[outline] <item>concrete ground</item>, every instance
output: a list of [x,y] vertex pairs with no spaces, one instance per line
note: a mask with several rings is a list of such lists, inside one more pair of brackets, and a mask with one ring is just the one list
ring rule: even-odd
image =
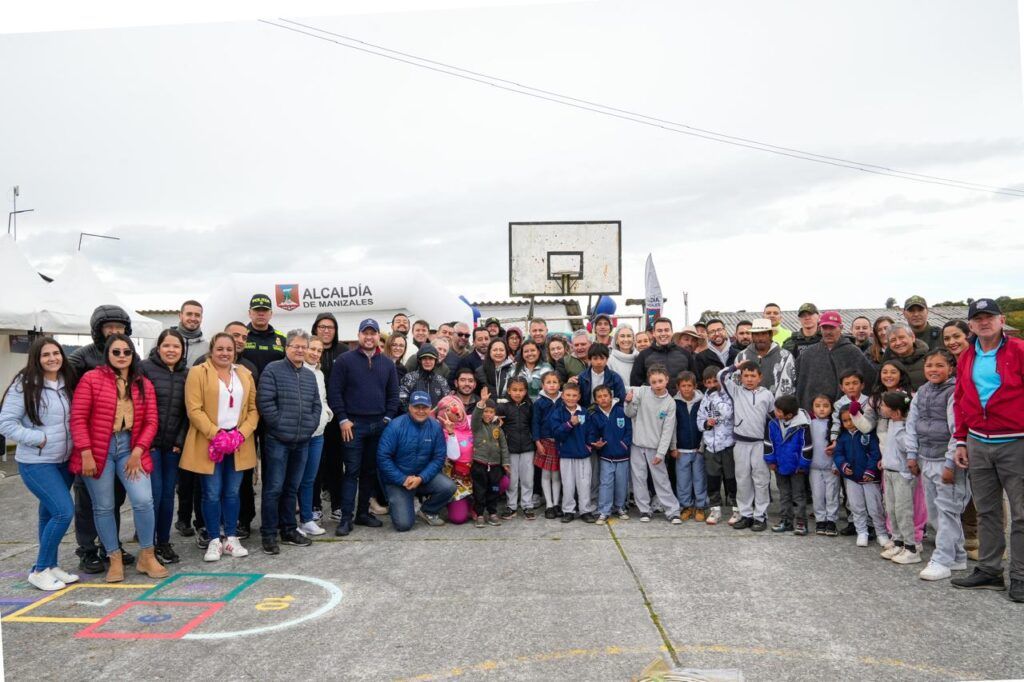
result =
[[[283,547],[279,557],[263,556],[256,539],[246,542],[253,555],[204,565],[199,549],[175,532],[172,539],[183,559],[166,582],[150,580],[130,569],[125,587],[82,586],[50,599],[23,581],[35,555],[35,501],[15,475],[0,480],[0,602],[5,672],[9,680],[185,679],[305,679],[630,680],[659,663],[702,669],[736,670],[747,680],[918,680],[1024,678],[1024,605],[1010,603],[1004,593],[955,591],[947,582],[927,583],[916,578],[917,567],[899,567],[878,558],[878,548],[856,549],[851,538],[759,534],[693,523],[674,528],[658,516],[650,525],[634,520],[602,526],[520,518],[496,528],[418,526],[407,534],[358,527],[347,539],[329,535],[307,548]],[[60,548],[62,565],[73,568],[71,533]]]

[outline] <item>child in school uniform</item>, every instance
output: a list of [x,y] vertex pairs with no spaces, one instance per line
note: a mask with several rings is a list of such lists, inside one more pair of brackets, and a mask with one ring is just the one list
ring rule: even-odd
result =
[[506,495],[507,510],[500,516],[504,520],[512,520],[521,504],[525,519],[532,520],[536,518],[533,508],[534,463],[535,447],[532,435],[532,405],[528,396],[529,386],[525,377],[517,376],[510,380],[507,389],[507,398],[498,401],[498,413],[508,446],[510,463],[509,478],[509,486]]
[[863,434],[856,427],[850,414],[850,407],[846,406],[840,411],[841,431],[837,440],[832,461],[845,482],[847,499],[857,534],[857,547],[867,547],[869,543],[868,516],[873,521],[879,545],[885,547],[891,539],[884,533],[885,523],[879,480],[878,462],[881,457],[877,436],[873,433]]
[[653,365],[647,371],[648,386],[630,388],[626,395],[624,409],[626,416],[633,420],[633,440],[630,456],[631,476],[634,498],[641,515],[640,522],[650,522],[652,513],[650,494],[647,485],[648,471],[653,481],[655,492],[668,520],[676,526],[682,523],[679,517],[679,502],[672,490],[665,461],[675,433],[675,402],[668,390],[668,372],[663,366]]
[[476,519],[476,527],[481,528],[485,525],[498,526],[502,525],[497,513],[501,477],[509,471],[509,454],[506,437],[497,419],[497,404],[489,398],[489,390],[486,386],[481,389],[481,399],[476,405],[471,420],[473,432],[473,459],[470,472],[473,486],[473,496]]
[[812,446],[809,436],[810,421],[805,411],[801,409],[795,395],[783,395],[775,399],[774,418],[769,424],[769,436],[771,444],[771,452],[766,452],[764,458],[770,469],[775,472],[777,485],[780,493],[780,522],[772,528],[773,532],[791,532],[798,536],[805,536],[807,532],[805,487],[807,483],[807,475],[811,462]]
[[579,403],[581,391],[576,383],[568,383],[563,387],[561,402],[552,409],[548,421],[558,447],[558,454],[562,485],[562,523],[568,523],[574,520],[578,510],[580,520],[590,523],[597,521],[592,511],[596,508],[591,499],[591,478],[593,474],[590,459],[590,451],[587,443],[586,412]]
[[541,392],[532,404],[532,436],[535,448],[534,465],[541,469],[541,485],[546,507],[544,515],[545,519],[553,519],[562,515],[560,506],[561,496],[561,484],[560,467],[557,446],[549,419],[550,415],[561,401],[561,381],[557,373],[552,370],[543,374],[541,378]]
[[597,524],[605,524],[610,516],[614,514],[621,520],[629,520],[626,505],[626,498],[630,473],[629,466],[632,426],[631,420],[627,418],[621,403],[614,401],[613,392],[610,386],[600,386],[594,390],[595,408],[587,418],[588,438],[592,451],[597,452],[600,459],[600,479]]
[[909,472],[907,456],[907,438],[905,422],[911,403],[910,397],[902,392],[892,391],[881,394],[881,412],[888,422],[887,438],[881,449],[882,453],[881,466],[883,470],[884,487],[883,494],[885,509],[891,525],[892,541],[881,552],[882,558],[889,559],[895,563],[903,565],[922,562],[915,538],[914,509],[914,491],[918,483],[918,478]]
[[812,447],[812,455],[809,476],[815,520],[815,534],[833,537],[838,535],[837,523],[840,503],[840,481],[831,456],[826,451],[830,445],[833,419],[833,400],[829,395],[820,394],[814,398],[812,405],[813,417],[810,424],[809,434]]
[[933,349],[926,354],[924,360],[924,373],[926,381],[913,397],[906,422],[908,467],[913,474],[920,475],[925,491],[929,522],[936,529],[935,548],[925,569],[918,574],[921,579],[934,581],[950,578],[952,570],[966,570],[967,562],[961,517],[970,495],[965,471],[954,464],[955,440],[952,436],[955,425],[953,406],[954,374],[957,360],[945,349]]
[[[732,525],[734,529],[749,529],[756,532],[767,530],[766,514],[770,499],[769,492],[771,475],[764,457],[767,434],[767,424],[774,411],[774,395],[767,389],[760,386],[761,372],[759,365],[752,361],[744,361],[738,366],[732,366],[721,370],[718,375],[718,381],[723,390],[727,392],[734,406],[734,437],[736,441],[734,451],[737,485],[737,499],[740,509],[741,519]],[[740,384],[735,383],[731,375],[738,371],[740,375]]]
[[680,517],[683,522],[692,518],[696,521],[702,523],[706,520],[708,503],[707,484],[703,457],[699,450],[702,438],[702,434],[698,427],[698,414],[703,395],[696,387],[696,376],[688,371],[683,371],[677,376],[676,413],[676,428],[670,452],[675,461],[676,477],[676,495],[682,510]]
[[[728,524],[733,525],[741,518],[736,503],[736,483],[733,450],[735,441],[733,434],[733,404],[724,391],[720,390],[717,377],[719,367],[709,366],[703,372],[704,397],[698,410],[697,421],[699,430],[703,431],[704,460],[710,508],[705,522],[710,525],[717,525],[721,519],[723,505],[733,507],[733,513]],[[721,493],[724,484],[724,499]]]

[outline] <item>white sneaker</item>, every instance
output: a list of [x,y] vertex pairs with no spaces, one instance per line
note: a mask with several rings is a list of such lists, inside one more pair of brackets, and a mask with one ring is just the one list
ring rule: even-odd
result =
[[309,536],[316,536],[325,534],[326,531],[314,521],[309,521],[298,526],[297,530],[304,535]]
[[388,514],[388,507],[382,505],[372,496],[369,501],[369,510],[375,515],[380,516]]
[[211,539],[204,556],[204,561],[211,562],[219,561],[223,553],[222,546],[220,539]]
[[239,538],[232,536],[226,539],[223,545],[223,553],[230,554],[232,557],[237,558],[245,557],[249,555],[248,550],[241,545]]
[[920,563],[922,559],[919,551],[916,550],[912,552],[903,547],[901,552],[893,556],[891,560],[895,563],[902,565],[906,565]]
[[934,581],[946,579],[950,578],[951,572],[949,568],[933,561],[930,561],[926,567],[919,573],[919,577],[923,580]]
[[49,569],[50,573],[58,580],[66,584],[71,584],[79,581],[79,576],[75,574],[69,573],[56,566]]
[[967,569],[967,565],[966,560],[962,562],[955,562],[948,567],[952,571],[962,571]]
[[856,546],[859,547],[869,547],[869,533],[861,533],[857,535]]
[[705,523],[709,525],[714,525],[718,524],[721,518],[721,507],[717,506],[711,508],[707,517]]
[[312,520],[318,522],[323,519],[323,514],[322,510],[313,510],[312,515]]
[[892,542],[891,538],[887,535],[883,534],[878,534],[876,537],[879,546],[883,548],[889,546]]
[[28,578],[29,583],[41,590],[50,592],[60,590],[65,588],[66,584],[54,576],[50,569],[45,569],[42,571],[34,572],[30,572]]
[[736,524],[741,518],[741,515],[738,509],[734,509],[732,514],[730,518],[727,523],[731,526]]
[[671,517],[670,522],[673,525],[680,525],[683,523],[682,519],[678,516],[675,516]]
[[880,554],[881,558],[884,559],[890,560],[904,550],[902,546],[897,546],[892,542],[888,542],[883,548],[883,550]]

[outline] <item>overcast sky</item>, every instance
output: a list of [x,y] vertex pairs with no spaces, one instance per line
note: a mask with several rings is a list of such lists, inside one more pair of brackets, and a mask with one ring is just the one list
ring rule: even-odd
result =
[[[808,299],[825,306],[881,306],[887,297],[921,293],[930,300],[1024,293],[1024,200],[875,176],[715,143],[544,102],[372,56],[252,21],[230,23],[1,35],[5,104],[0,109],[0,188],[21,185],[20,207],[36,209],[19,221],[19,242],[39,270],[55,276],[71,254],[81,230],[117,235],[121,242],[91,241],[84,249],[103,274],[138,308],[175,307],[185,296],[206,297],[223,273],[267,270],[324,271],[403,263],[427,268],[472,300],[508,298],[508,221],[613,219],[623,221],[624,295],[642,297],[644,259],[653,250],[670,313],[681,316],[681,290],[690,291],[691,311],[755,309],[771,298],[789,309]],[[1024,116],[1017,2],[852,2],[845,1],[680,3],[629,1],[460,9],[296,19],[371,42],[546,89],[734,135],[900,169],[994,185],[1024,188]]]

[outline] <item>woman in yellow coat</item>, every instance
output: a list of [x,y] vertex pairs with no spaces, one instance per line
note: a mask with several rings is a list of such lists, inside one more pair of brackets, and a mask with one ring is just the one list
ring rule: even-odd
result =
[[[240,506],[239,489],[244,471],[255,467],[257,462],[254,435],[259,419],[256,406],[256,387],[251,373],[243,366],[234,364],[235,354],[234,340],[228,333],[218,333],[211,339],[209,359],[189,371],[185,389],[185,402],[190,425],[181,456],[180,468],[201,474],[203,512],[211,538],[204,560],[217,562],[224,552],[236,557],[248,556],[248,551],[238,542],[237,527]],[[226,539],[222,543],[218,519],[223,521],[223,535]]]

